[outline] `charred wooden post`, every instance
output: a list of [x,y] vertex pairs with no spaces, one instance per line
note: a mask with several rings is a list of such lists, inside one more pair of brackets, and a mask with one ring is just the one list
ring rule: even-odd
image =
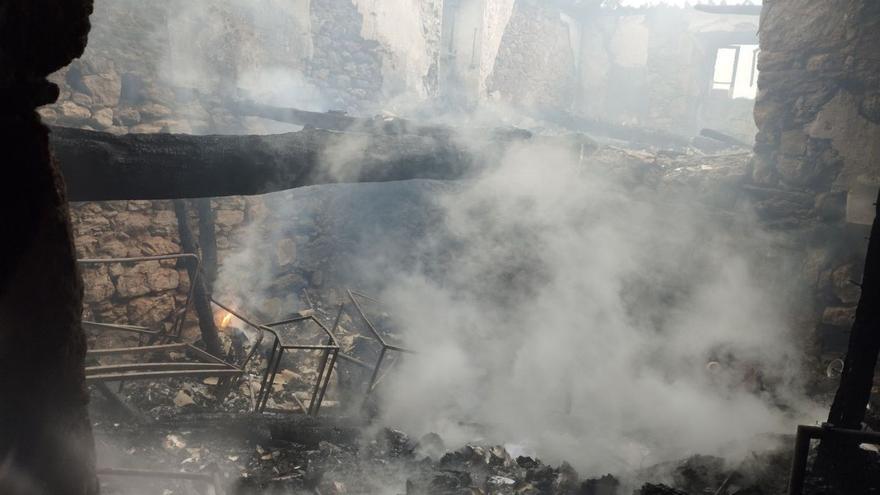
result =
[[861,295],[852,327],[846,356],[839,386],[830,410],[828,422],[839,428],[860,429],[865,416],[872,386],[880,348],[880,197],[878,197],[865,263],[861,288]]
[[[848,348],[841,376],[840,383],[829,413],[828,423],[835,427],[856,430],[860,430],[870,398],[880,347],[880,197],[878,197],[865,263],[861,288],[861,293],[849,339]],[[855,450],[856,444],[843,445],[843,441],[830,437],[820,447],[817,465],[827,468],[840,463],[833,457],[846,457],[847,445]]]
[[87,408],[88,397],[84,380],[85,337],[81,326],[82,282],[77,268],[64,184],[50,152],[48,132],[34,109],[56,101],[60,90],[44,78],[81,55],[86,45],[92,0],[11,0],[3,3],[0,12],[0,145],[6,176],[0,187],[0,208],[5,239],[0,254],[0,494],[37,494],[87,495],[99,493],[94,464],[94,444]]
[[211,205],[211,200],[208,198],[197,198],[195,202],[198,215],[199,237],[199,244],[202,256],[202,267],[205,278],[205,284],[209,294],[213,294],[213,285],[216,279],[218,267],[217,244],[215,228],[216,219],[216,215]]
[[[222,345],[219,338],[211,307],[210,297],[203,274],[197,273],[198,268],[188,263],[187,267],[190,283],[194,284],[193,291],[193,303],[198,319],[203,342],[207,351],[215,356],[223,356]],[[198,251],[194,237],[188,221],[188,214],[185,201],[177,199],[173,201],[181,244],[184,252],[197,254]]]

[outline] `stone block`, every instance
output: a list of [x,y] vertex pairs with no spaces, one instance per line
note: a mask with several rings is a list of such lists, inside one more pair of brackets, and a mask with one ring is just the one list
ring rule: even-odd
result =
[[275,255],[276,253],[276,262],[278,266],[286,266],[295,262],[297,254],[296,244],[293,239],[285,238],[287,239],[281,239],[276,246]]
[[83,122],[91,118],[91,113],[89,109],[70,101],[63,101],[58,108],[60,118],[72,122]]
[[104,108],[93,112],[90,123],[98,129],[106,129],[113,126],[113,110],[109,108]]
[[802,129],[796,129],[783,132],[780,139],[780,150],[784,155],[795,156],[802,156],[806,153],[808,138],[807,134]]
[[841,306],[837,307],[826,307],[822,315],[822,323],[833,326],[849,328],[852,324],[854,320],[856,310],[856,306]]
[[223,227],[233,227],[240,224],[244,221],[244,211],[221,209],[216,211],[216,225]]
[[179,274],[175,269],[165,268],[158,268],[158,269],[147,272],[146,282],[150,290],[156,292],[177,289],[179,285]]
[[114,294],[116,290],[112,281],[109,276],[107,266],[100,266],[86,268],[82,270],[82,275],[84,287],[84,302],[89,303],[94,303],[110,299]]
[[834,294],[842,303],[849,304],[854,304],[858,302],[861,294],[861,288],[856,284],[860,283],[862,274],[853,263],[849,263],[834,270],[831,275],[832,289]]
[[122,108],[117,108],[115,111],[115,116],[118,121],[122,124],[127,126],[138,125],[141,121],[141,116],[139,112],[135,109],[130,107],[124,107]]
[[173,113],[171,109],[163,105],[156,103],[149,103],[140,107],[139,112],[143,119],[156,120],[164,119],[170,117]]
[[122,87],[120,76],[116,72],[107,73],[92,75],[86,75],[82,77],[82,83],[88,90],[95,104],[110,107],[118,106]]
[[133,323],[141,324],[152,327],[160,324],[174,314],[175,302],[173,295],[167,293],[154,297],[141,297],[131,300],[126,307],[129,320]]

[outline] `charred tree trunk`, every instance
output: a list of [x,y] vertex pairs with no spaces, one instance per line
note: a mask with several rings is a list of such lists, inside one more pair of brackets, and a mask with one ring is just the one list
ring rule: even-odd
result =
[[0,187],[0,208],[4,238],[0,255],[0,494],[35,494],[90,495],[99,492],[94,467],[94,447],[87,407],[88,399],[84,378],[85,337],[81,326],[82,284],[77,265],[63,181],[51,155],[47,128],[43,126],[34,108],[56,101],[59,89],[44,78],[82,53],[89,28],[90,0],[13,0],[4,2],[0,12],[0,144],[6,176]]
[[[839,386],[830,410],[828,423],[839,428],[860,429],[866,413],[880,350],[880,197],[878,197],[864,268],[860,298],[851,330],[847,352]],[[832,439],[822,441],[817,464],[821,468],[828,469],[840,464],[841,458],[847,458],[847,450],[856,448],[856,445],[846,445]]]
[[209,294],[213,294],[213,287],[216,279],[218,267],[217,246],[215,227],[216,219],[216,215],[211,205],[211,200],[208,198],[200,198],[195,200],[198,215],[199,235],[199,244],[202,256],[202,264],[205,282]]
[[[222,356],[223,352],[211,306],[210,298],[203,273],[198,273],[193,265],[188,264],[187,268],[190,280],[194,284],[193,293],[193,303],[198,319],[203,342],[207,351],[216,356]],[[188,221],[188,215],[185,200],[178,199],[173,201],[182,248],[184,252],[198,254],[196,243]]]

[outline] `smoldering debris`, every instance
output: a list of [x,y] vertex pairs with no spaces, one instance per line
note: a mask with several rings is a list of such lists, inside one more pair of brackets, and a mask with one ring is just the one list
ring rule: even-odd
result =
[[[434,433],[415,440],[401,431],[384,428],[373,429],[339,420],[318,420],[302,416],[297,420],[276,417],[208,416],[135,428],[118,424],[98,424],[99,457],[112,460],[113,468],[106,468],[102,477],[102,492],[117,495],[135,493],[202,494],[209,484],[228,495],[317,493],[328,494],[381,493],[405,493],[409,495],[487,494],[524,495],[553,494],[585,495],[666,494],[699,494],[740,495],[779,492],[788,461],[787,453],[775,452],[754,457],[751,465],[731,468],[720,458],[697,456],[665,466],[655,466],[621,479],[611,475],[585,478],[566,462],[551,466],[534,457],[512,455],[505,446],[472,444],[450,451],[442,450],[430,456],[424,454],[443,441]],[[643,484],[647,476],[658,476],[663,484]],[[179,476],[161,478],[155,472],[180,472]],[[313,431],[312,437],[292,432]],[[153,472],[153,476],[142,477],[143,472]]]
[[[719,457],[701,456],[600,476],[578,471],[568,462],[547,463],[526,453],[522,446],[470,442],[461,447],[433,432],[416,439],[399,430],[368,424],[363,416],[341,416],[353,410],[333,404],[319,418],[300,414],[254,414],[244,384],[218,400],[215,380],[197,382],[175,379],[153,383],[135,382],[125,384],[120,395],[143,409],[151,422],[136,424],[123,412],[103,407],[108,404],[99,398],[93,404],[103,493],[124,495],[138,493],[195,494],[223,492],[230,494],[353,493],[458,494],[462,493],[620,495],[632,493],[657,494],[697,494],[711,492],[725,495],[775,492],[768,488],[784,482],[789,463],[785,449],[752,455],[751,461],[734,467]],[[335,321],[342,349],[368,360],[377,356],[376,352],[357,351],[355,344],[371,333],[358,319],[387,324],[394,315],[369,310],[335,313],[323,309],[323,295],[316,293],[307,297],[317,308],[303,312]],[[317,367],[317,357],[286,364],[271,390],[273,403],[284,403],[285,393],[310,392],[301,375]],[[257,352],[253,372],[265,368],[270,353]],[[227,333],[223,333],[225,347],[231,347]],[[639,486],[646,481],[665,483]],[[226,329],[236,327],[231,318]]]

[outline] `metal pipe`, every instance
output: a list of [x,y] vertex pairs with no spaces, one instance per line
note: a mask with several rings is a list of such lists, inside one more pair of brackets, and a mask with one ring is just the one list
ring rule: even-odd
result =
[[87,356],[95,356],[119,354],[131,353],[181,350],[186,348],[188,344],[182,343],[175,343],[173,344],[162,344],[149,346],[145,346],[122,348],[96,349],[87,351]]
[[330,350],[325,350],[322,354],[321,362],[318,368],[319,373],[316,380],[309,405],[309,414],[315,416],[314,410],[316,409],[317,402],[316,402],[326,369],[326,365],[329,358]]
[[282,360],[285,348],[282,345],[279,349],[278,355],[275,361],[274,367],[267,384],[266,393],[264,399],[264,403],[263,405],[264,409],[272,390],[275,379]]
[[261,402],[263,393],[272,366],[272,362],[275,357],[276,350],[279,344],[278,340],[277,339],[273,342],[273,346],[271,350],[269,355],[269,359],[267,359],[267,363],[265,372],[260,384],[260,392],[259,394],[258,407]]
[[257,407],[254,412],[260,412],[265,406],[268,380],[276,359],[278,359],[277,352],[277,341],[276,345],[273,349],[266,364],[266,369],[263,380],[261,381],[260,390],[258,396]]
[[799,425],[797,429],[794,453],[789,482],[788,495],[801,495],[803,490],[807,461],[811,439],[817,439],[823,440],[831,436],[840,437],[855,442],[880,444],[880,432],[870,432],[833,427],[829,425],[815,426]]
[[267,403],[268,397],[271,392],[272,385],[275,376],[274,371],[277,371],[277,368],[280,363],[283,353],[283,347],[276,341],[277,346],[273,347],[273,351],[267,364],[266,375],[260,391],[261,401],[259,404],[260,407],[259,412],[263,411]]
[[85,377],[86,382],[115,381],[149,378],[157,379],[175,377],[200,377],[223,376],[231,376],[240,375],[242,372],[236,369],[212,369],[208,370],[163,371],[151,371],[128,373],[124,372],[89,375]]
[[338,353],[338,358],[352,363],[363,368],[372,370],[374,368],[365,362],[341,352]]
[[158,331],[149,329],[148,327],[133,325],[121,324],[105,323],[83,320],[82,323],[85,326],[94,327],[98,329],[104,329],[139,332],[157,333]]
[[85,373],[108,372],[132,371],[143,370],[199,370],[222,369],[230,369],[219,364],[209,363],[168,362],[164,363],[134,363],[94,366],[89,366],[85,367]]
[[336,349],[338,346],[328,345],[283,345],[282,347],[287,350],[329,350]]
[[268,323],[264,324],[267,326],[273,327],[301,321],[311,319],[313,318],[313,315],[300,315],[281,320]]
[[366,322],[369,329],[376,339],[380,342],[383,347],[386,347],[386,343],[383,337],[379,333],[373,324],[367,316],[354,296],[355,295],[349,288],[347,291],[350,299],[362,318]]
[[344,309],[345,303],[343,302],[344,303],[340,303],[339,309],[336,316],[331,332],[336,332],[337,329]]
[[335,365],[339,352],[337,349],[332,355],[331,360],[329,364],[329,371],[328,371],[317,402],[317,407],[314,415],[317,416],[328,388],[333,368]]
[[162,471],[141,469],[121,468],[97,468],[95,473],[99,475],[122,476],[160,478],[172,478],[190,480],[205,481],[213,484],[213,476],[206,473],[199,473],[176,471]]
[[789,495],[800,495],[803,490],[804,481],[807,459],[810,445],[811,435],[805,425],[799,425],[797,429],[794,452],[788,490]]
[[380,352],[380,353],[369,383],[367,389],[365,396],[365,400],[369,396],[372,391],[374,385],[376,381],[380,368],[385,356],[386,350],[384,346]]

